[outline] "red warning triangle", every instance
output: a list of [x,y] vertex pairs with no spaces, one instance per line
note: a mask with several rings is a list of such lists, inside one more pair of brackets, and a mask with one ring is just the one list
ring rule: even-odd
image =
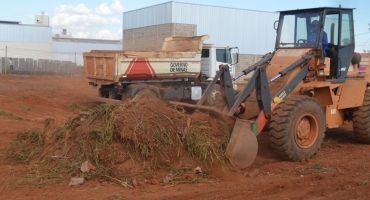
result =
[[146,58],[134,58],[130,63],[125,73],[123,74],[127,77],[123,78],[127,80],[140,79],[151,79],[156,78],[156,74],[153,68],[150,64],[149,60]]

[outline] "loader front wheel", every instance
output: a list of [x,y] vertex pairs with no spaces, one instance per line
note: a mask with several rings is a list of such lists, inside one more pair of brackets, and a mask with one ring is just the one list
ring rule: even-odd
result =
[[364,98],[364,101],[362,106],[355,109],[353,113],[353,120],[352,118],[353,124],[353,130],[355,138],[360,142],[369,144],[370,142],[370,90],[366,90]]
[[313,157],[319,149],[323,140],[325,131],[325,118],[323,110],[321,106],[317,101],[310,97],[298,95],[296,96],[288,97],[278,105],[272,117],[269,125],[270,145],[282,158],[295,161],[300,161],[300,160]]

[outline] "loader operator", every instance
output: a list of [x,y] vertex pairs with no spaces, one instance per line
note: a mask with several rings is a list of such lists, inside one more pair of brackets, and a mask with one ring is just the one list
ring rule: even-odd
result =
[[[316,42],[318,41],[316,41],[318,37],[319,29],[319,21],[317,20],[313,20],[311,24],[311,31],[309,35],[308,34],[307,42],[317,43]],[[322,40],[322,50],[324,50],[325,51],[328,47],[328,41],[327,34],[324,30]]]

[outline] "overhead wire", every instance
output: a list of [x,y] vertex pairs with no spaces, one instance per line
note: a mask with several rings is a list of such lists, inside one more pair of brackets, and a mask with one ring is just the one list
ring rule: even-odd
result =
[[360,48],[360,46],[364,47],[370,40],[370,38],[362,45],[358,45]]
[[370,34],[370,32],[366,32],[368,33],[363,33],[355,35],[356,36],[368,34]]

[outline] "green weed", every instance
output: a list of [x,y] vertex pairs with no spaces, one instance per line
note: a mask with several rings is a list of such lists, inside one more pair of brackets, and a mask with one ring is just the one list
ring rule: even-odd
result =
[[217,144],[210,135],[208,128],[201,123],[193,125],[188,131],[186,135],[185,141],[185,145],[188,152],[192,157],[201,162],[208,162],[213,163],[224,164],[222,158],[226,149],[228,141],[228,137],[226,134],[222,134],[221,143]]
[[69,106],[73,109],[71,110],[77,111],[75,110],[79,110],[80,106],[75,102],[71,102],[70,104],[69,102]]
[[315,174],[324,174],[328,173],[333,170],[332,169],[321,165],[321,163],[317,163],[311,166],[306,166],[302,167],[299,173],[302,175]]
[[16,137],[5,150],[5,156],[7,160],[13,163],[24,163],[24,164],[29,162],[35,158],[41,153],[44,148],[44,140],[40,132],[33,130],[29,130],[31,131],[20,132]]
[[110,199],[113,200],[125,200],[124,196],[123,198],[122,195],[118,194],[117,194],[113,194]]
[[29,107],[24,106],[20,106],[20,108],[24,110],[28,110],[28,111],[32,109]]

